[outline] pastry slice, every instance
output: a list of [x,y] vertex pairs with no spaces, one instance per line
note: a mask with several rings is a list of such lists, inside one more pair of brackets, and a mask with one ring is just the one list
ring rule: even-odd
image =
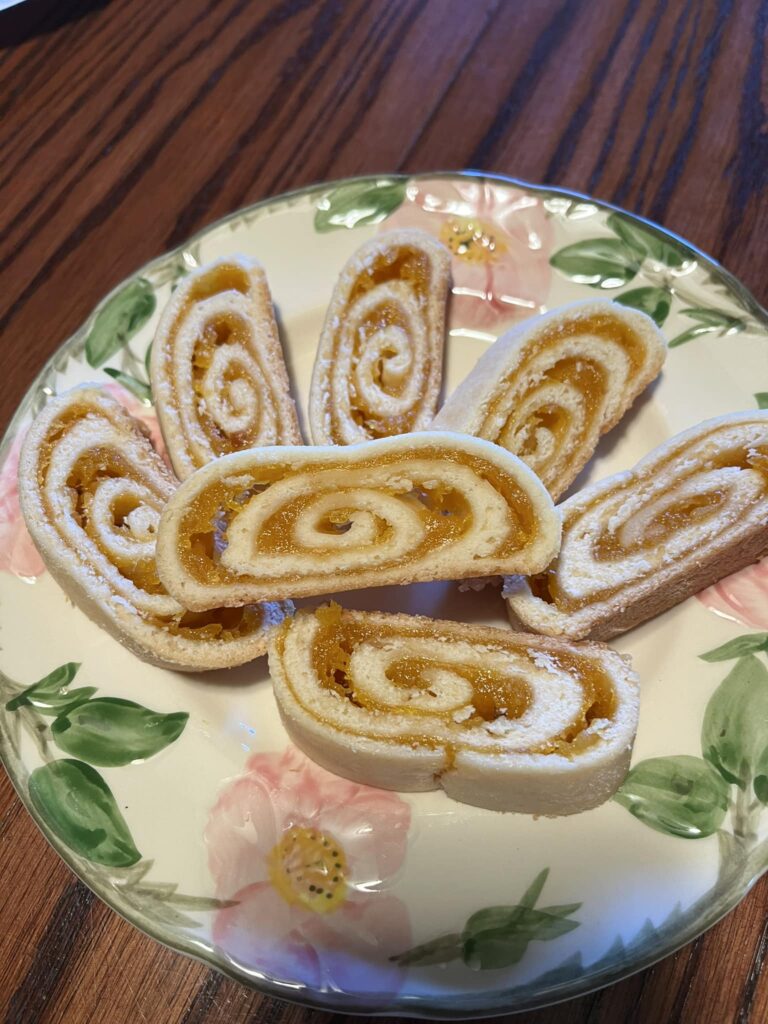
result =
[[403,229],[379,235],[361,246],[344,267],[334,291],[320,339],[311,384],[309,408],[310,427],[313,443],[345,445],[426,428],[436,411],[441,383],[445,327],[445,310],[450,274],[450,254],[446,248],[425,232]]
[[51,399],[29,429],[24,442],[19,463],[19,497],[27,527],[49,571],[76,605],[138,656],[164,667],[196,671],[240,665],[264,653],[268,629],[281,621],[289,606],[270,604],[192,614],[166,593],[156,573],[155,546],[160,512],[178,484],[152,446],[142,426],[105,392],[87,385]]
[[229,455],[203,468],[182,484],[163,512],[158,535],[158,567],[163,584],[186,607],[197,610],[221,605],[238,606],[251,601],[314,595],[360,588],[515,571],[534,572],[546,566],[557,551],[561,527],[547,490],[524,463],[497,446],[464,435],[426,432],[348,446],[267,448]]
[[306,754],[328,770],[361,783],[405,792],[443,788],[452,799],[496,810],[549,815],[571,814],[599,805],[613,794],[626,776],[638,719],[639,696],[637,679],[627,660],[599,643],[579,645],[500,629],[408,616],[344,611],[335,605],[300,612],[272,634],[268,658],[278,705],[289,736]]
[[768,554],[768,411],[738,413],[709,420],[672,438],[641,460],[634,468],[591,485],[558,506],[564,520],[561,551],[547,571],[528,579],[517,576],[504,581],[512,625],[552,636],[610,638],[652,618],[709,585]]
[[165,443],[177,476],[183,480],[199,467],[224,454],[257,446],[302,443],[265,272],[255,260],[235,255],[197,269],[179,283],[163,313],[153,343],[150,369],[153,397]]
[[465,381],[452,394],[433,421],[432,428],[461,431],[491,440],[519,456],[538,474],[555,500],[567,489],[591,457],[600,437],[618,422],[636,398],[659,374],[666,355],[666,342],[653,321],[644,314],[609,301],[586,301],[571,304],[521,323],[489,347]]

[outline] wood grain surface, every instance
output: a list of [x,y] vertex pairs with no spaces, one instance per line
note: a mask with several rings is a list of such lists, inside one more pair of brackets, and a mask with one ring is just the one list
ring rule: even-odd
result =
[[[84,319],[97,300],[134,269],[233,208],[306,183],[364,172],[480,168],[585,191],[661,222],[719,259],[765,303],[768,163],[767,3],[756,0],[214,0],[113,0],[109,3],[29,0],[0,15],[0,332],[4,354],[0,407],[3,427],[45,359]],[[37,832],[3,773],[0,783],[0,1012],[8,1023],[328,1024],[340,1018],[267,999],[153,943],[109,910],[75,879]],[[768,1021],[768,878],[764,878],[731,916],[676,955],[619,984],[569,1003],[513,1018],[519,1024],[718,1024]]]

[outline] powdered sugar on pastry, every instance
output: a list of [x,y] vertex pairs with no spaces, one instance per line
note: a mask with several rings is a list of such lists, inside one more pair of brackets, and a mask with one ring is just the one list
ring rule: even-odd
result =
[[408,616],[344,611],[332,606],[301,612],[271,637],[269,657],[276,698],[287,730],[296,744],[325,768],[362,783],[406,792],[442,788],[454,799],[494,809],[541,814],[570,814],[595,806],[611,796],[627,773],[639,708],[637,680],[626,660],[600,644],[579,645],[497,629]]
[[19,465],[19,492],[24,519],[46,566],[71,599],[104,628],[141,657],[161,665],[184,670],[203,670],[239,665],[265,653],[267,630],[280,621],[289,607],[278,604],[251,606],[235,612],[217,610],[193,616],[162,588],[156,572],[155,547],[160,515],[178,484],[152,446],[140,423],[129,416],[119,403],[95,386],[75,389],[50,400],[26,434]]
[[637,397],[659,373],[666,355],[666,343],[653,321],[644,314],[607,301],[586,300],[555,309],[521,323],[488,348],[467,378],[450,396],[433,421],[432,428],[458,430],[491,440],[520,456],[537,473],[555,499],[571,484],[593,453],[600,436],[615,425]]
[[674,437],[649,454],[631,470],[591,485],[559,506],[563,519],[563,539],[558,557],[545,573],[529,581],[519,576],[505,580],[505,592],[513,625],[555,636],[609,638],[661,612],[729,574],[761,558],[768,549],[768,410],[733,414],[705,422]]
[[158,541],[158,569],[168,591],[189,608],[200,610],[219,605],[235,606],[254,600],[304,596],[368,587],[511,571],[536,571],[546,565],[558,548],[560,525],[549,495],[528,467],[504,450],[479,439],[446,433],[420,433],[344,447],[268,448],[227,456],[198,471],[179,488],[161,518]]

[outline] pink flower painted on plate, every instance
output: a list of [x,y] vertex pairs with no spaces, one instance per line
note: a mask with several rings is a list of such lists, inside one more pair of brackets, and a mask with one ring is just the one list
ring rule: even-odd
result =
[[549,291],[550,273],[549,257],[553,243],[553,230],[540,199],[517,188],[492,183],[479,178],[462,180],[437,178],[415,180],[408,184],[404,203],[380,225],[380,230],[408,227],[420,228],[437,237],[451,250],[453,282],[450,312],[451,327],[466,327],[499,331],[502,325],[537,314],[542,311]]
[[733,621],[755,629],[768,630],[768,558],[734,574],[707,588],[696,596],[711,611]]
[[[20,451],[26,431],[26,427],[14,439],[0,471],[0,571],[9,572],[22,579],[33,580],[45,572],[45,566],[28,532],[20,509],[18,486],[18,467]],[[145,406],[129,392],[114,381],[103,385],[104,389],[125,407],[129,413],[148,429],[153,444],[164,459],[168,460],[154,409]]]
[[45,566],[27,530],[20,508],[18,486],[18,467],[20,451],[26,429],[14,438],[0,473],[0,569],[27,580],[35,579],[45,572]]
[[283,754],[255,754],[248,760],[245,773],[228,784],[210,813],[205,835],[209,850],[209,864],[219,898],[237,901],[234,906],[217,911],[213,932],[215,943],[238,963],[276,978],[298,982],[315,990],[338,990],[365,995],[367,1000],[385,1002],[401,989],[403,970],[388,959],[410,946],[410,926],[406,906],[386,889],[405,858],[411,809],[397,794],[355,784],[324,771],[291,746]]

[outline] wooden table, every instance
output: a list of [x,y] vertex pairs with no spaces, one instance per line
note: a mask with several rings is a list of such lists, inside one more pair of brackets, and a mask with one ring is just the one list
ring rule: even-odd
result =
[[[759,0],[316,0],[30,0],[0,16],[0,324],[5,355],[0,410],[3,426],[46,357],[80,324],[97,300],[134,269],[230,209],[306,183],[372,171],[480,168],[593,193],[665,224],[720,260],[765,302],[765,238],[768,231],[765,48],[768,6]],[[0,1002],[6,1022],[233,1024],[246,1021],[325,1024],[335,1018],[269,1000],[155,944],[111,912],[72,876],[36,830],[3,774],[0,784]],[[633,978],[567,1004],[514,1018],[521,1024],[761,1022],[768,1020],[768,877],[726,920],[680,952]]]

